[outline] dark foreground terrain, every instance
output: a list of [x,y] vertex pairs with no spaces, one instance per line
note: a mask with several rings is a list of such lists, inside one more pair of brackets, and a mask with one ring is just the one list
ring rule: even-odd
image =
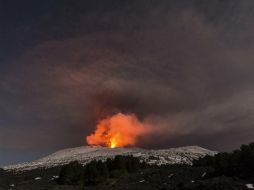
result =
[[[247,189],[245,183],[251,183],[251,181],[242,180],[238,178],[221,176],[219,177],[206,177],[204,172],[209,172],[207,168],[178,167],[163,167],[161,168],[150,168],[142,169],[138,172],[133,173],[124,175],[117,179],[113,178],[104,183],[96,185],[84,186],[82,183],[73,185],[61,185],[55,180],[53,176],[58,175],[59,169],[55,168],[50,170],[37,170],[14,174],[10,173],[1,174],[0,179],[0,189],[3,190],[9,189],[16,190],[14,189],[21,190],[76,190],[80,189],[99,190],[117,189],[122,190],[128,189],[133,190],[141,190],[158,189],[162,190],[166,189],[170,190],[201,189],[213,190],[220,189],[222,190]],[[40,177],[41,179],[37,178]]]
[[236,190],[247,189],[247,183],[250,190],[254,181],[254,143],[247,145],[243,145],[240,149],[230,153],[220,153],[214,156],[207,156],[194,162],[193,166],[180,165],[162,166],[150,166],[140,162],[137,158],[130,156],[116,156],[113,160],[109,159],[104,162],[100,161],[93,161],[87,165],[83,166],[77,162],[72,162],[64,166],[47,169],[39,169],[21,172],[5,171],[0,169],[0,190],[76,190],[80,189],[97,190],[107,190],[111,189],[120,190],[170,190]]
[[121,190],[134,189],[142,189],[147,190],[152,189],[169,190],[202,189],[213,190],[220,189],[222,190],[247,189],[245,184],[254,182],[251,180],[245,180],[234,177],[218,176],[220,177],[210,177],[208,168],[181,166],[172,166],[170,167],[154,167],[141,169],[140,171],[122,176],[118,178],[113,178],[101,184],[84,186],[84,184],[80,183],[69,185],[60,184],[54,177],[58,175],[60,169],[56,168],[47,170],[36,170],[19,173],[1,173],[0,180],[0,190],[12,189],[13,190],[47,190],[51,189],[56,190],[67,190],[85,189],[98,190],[117,189]]

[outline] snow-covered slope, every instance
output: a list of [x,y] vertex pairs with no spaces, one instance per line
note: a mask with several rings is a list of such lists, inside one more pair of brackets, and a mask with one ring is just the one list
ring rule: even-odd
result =
[[185,147],[175,148],[156,150],[150,150],[138,148],[115,148],[113,149],[104,147],[94,146],[82,146],[84,147],[70,148],[61,150],[54,153],[41,159],[32,162],[28,162],[15,165],[5,166],[4,169],[9,170],[29,170],[39,168],[47,168],[65,164],[75,160],[77,160],[84,165],[92,160],[104,160],[108,158],[112,158],[117,155],[132,155],[139,158],[144,161],[150,164],[155,164],[159,165],[166,164],[181,164],[179,163],[191,164],[193,160],[206,155],[213,155],[217,153],[197,146],[189,146]]

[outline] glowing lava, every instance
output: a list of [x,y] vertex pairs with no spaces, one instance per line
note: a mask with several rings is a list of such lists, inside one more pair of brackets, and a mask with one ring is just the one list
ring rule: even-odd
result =
[[110,139],[110,148],[114,148],[117,147],[117,143],[114,139]]
[[94,133],[86,137],[87,143],[90,145],[99,145],[106,146],[112,148],[120,147],[129,146],[135,145],[138,138],[139,137],[147,132],[147,129],[144,124],[139,121],[137,117],[133,114],[125,114],[119,113],[109,117],[108,117],[98,122],[96,129]]

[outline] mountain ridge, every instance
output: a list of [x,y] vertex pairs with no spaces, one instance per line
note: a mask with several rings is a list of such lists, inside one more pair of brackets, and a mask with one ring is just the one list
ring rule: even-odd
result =
[[85,164],[93,160],[104,160],[115,157],[117,155],[131,155],[135,157],[139,157],[143,161],[149,164],[163,165],[164,164],[186,164],[191,165],[193,160],[197,159],[206,155],[214,155],[218,152],[213,151],[197,146],[188,146],[175,148],[161,149],[156,150],[152,149],[146,149],[135,147],[131,147],[121,148],[123,147],[115,148],[110,148],[98,146],[80,146],[82,147],[69,148],[63,149],[37,160],[30,162],[26,162],[18,164],[5,166],[4,165],[3,169],[8,170],[16,170],[20,171],[25,170],[30,170],[40,168],[48,168],[66,164],[72,161],[76,160],[83,164]]

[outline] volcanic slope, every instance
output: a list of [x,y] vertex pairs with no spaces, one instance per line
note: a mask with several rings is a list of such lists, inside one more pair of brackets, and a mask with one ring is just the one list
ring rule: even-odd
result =
[[161,165],[166,164],[192,164],[193,159],[197,159],[206,155],[213,155],[218,152],[208,150],[197,146],[190,146],[175,148],[164,149],[156,150],[152,150],[137,148],[111,148],[96,146],[81,146],[83,147],[70,148],[64,149],[56,152],[43,158],[31,162],[27,162],[15,165],[11,165],[3,167],[6,170],[16,170],[20,171],[25,170],[30,170],[40,168],[49,168],[61,165],[63,165],[76,160],[83,164],[85,164],[93,160],[104,160],[115,157],[117,155],[132,155],[139,158],[149,164]]

